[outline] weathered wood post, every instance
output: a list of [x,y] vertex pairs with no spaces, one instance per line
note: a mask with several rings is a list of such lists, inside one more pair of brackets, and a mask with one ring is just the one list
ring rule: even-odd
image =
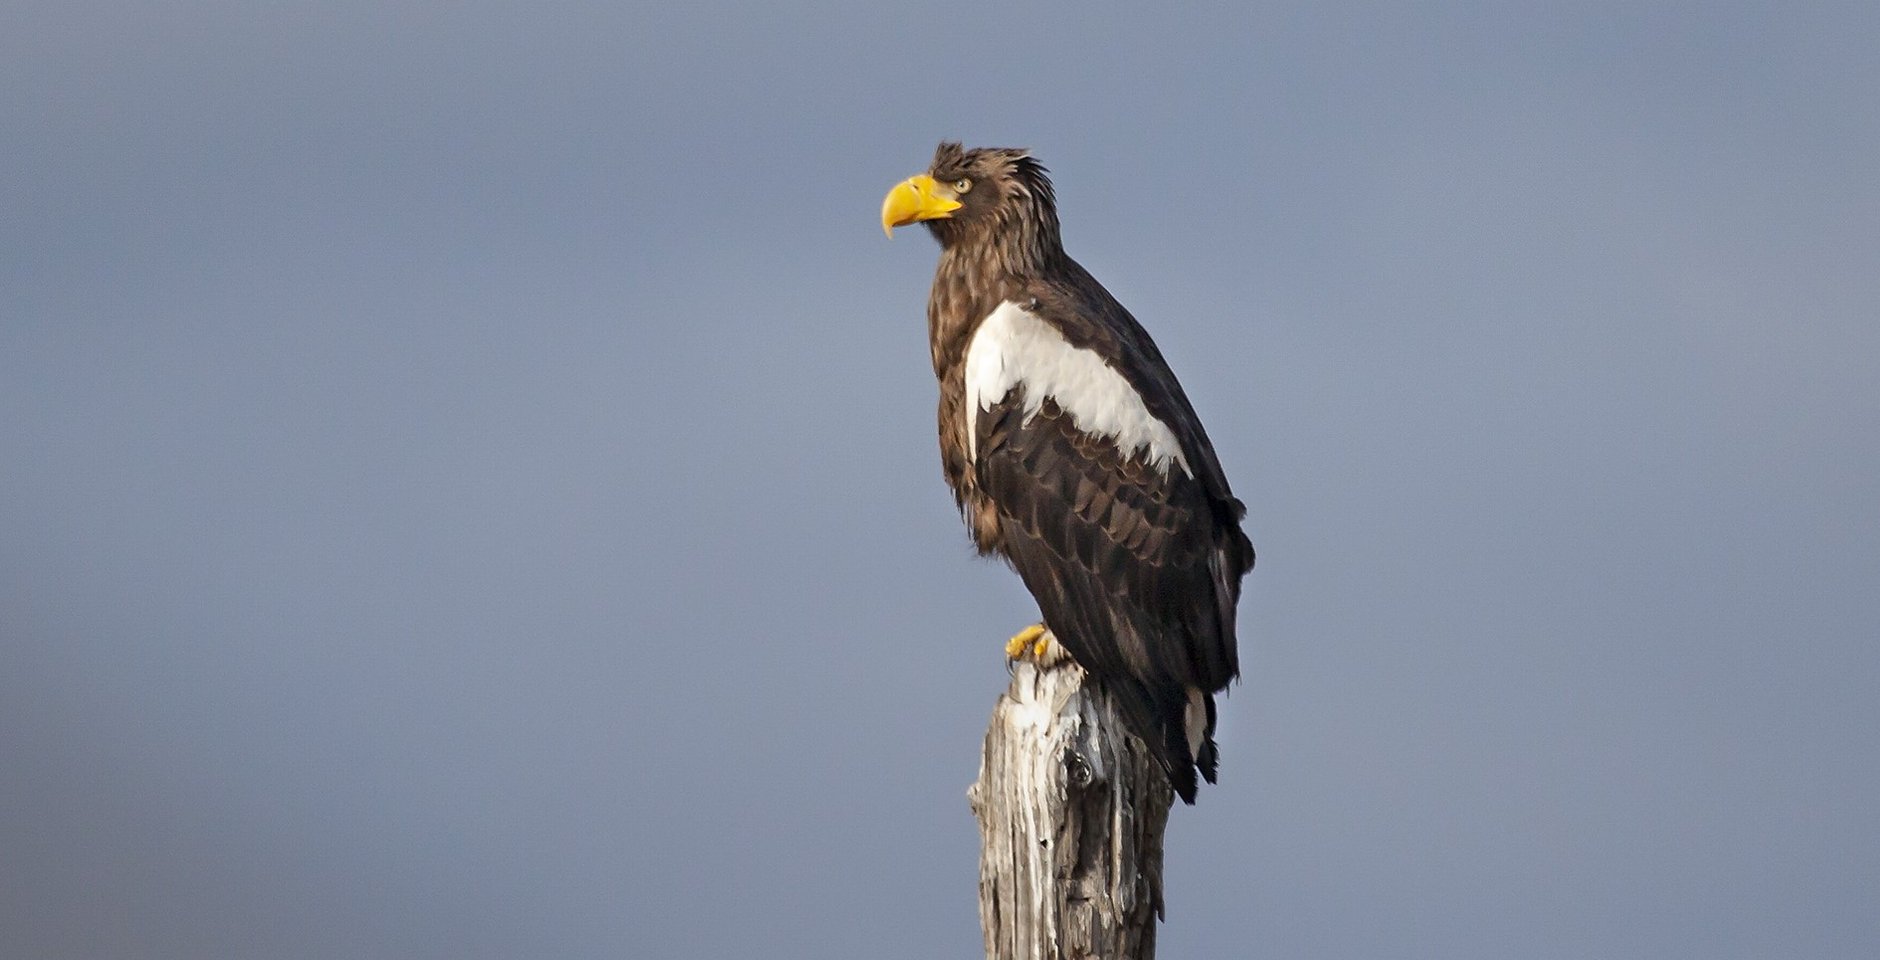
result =
[[1016,660],[1010,686],[995,707],[983,746],[981,773],[967,793],[981,830],[980,910],[987,960],[1151,960],[1162,907],[1163,835],[1173,794],[1154,759],[1128,733],[1110,697],[1085,684],[1085,672],[1066,657],[1055,661]]

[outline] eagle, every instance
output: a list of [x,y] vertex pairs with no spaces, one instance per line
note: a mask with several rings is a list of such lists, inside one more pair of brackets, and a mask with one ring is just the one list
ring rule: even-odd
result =
[[1043,620],[1011,638],[1009,657],[1055,658],[1052,638],[1119,707],[1127,727],[1153,755],[1182,801],[1194,804],[1199,777],[1216,782],[1215,695],[1240,675],[1234,626],[1242,579],[1254,565],[1255,551],[1240,525],[1245,513],[1187,396],[1147,331],[1063,246],[1054,191],[1046,169],[1025,149],[975,148],[943,141],[927,170],[892,187],[882,205],[883,230],[923,222],[941,247],[927,311],[932,362],[939,386],[938,423],[943,473],[979,552],[1008,560],[1037,602]]

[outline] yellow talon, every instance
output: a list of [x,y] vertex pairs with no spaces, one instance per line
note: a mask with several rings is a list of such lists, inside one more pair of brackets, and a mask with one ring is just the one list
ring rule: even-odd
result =
[[1005,648],[1008,659],[1016,660],[1024,657],[1028,648],[1034,651],[1036,656],[1042,656],[1047,647],[1046,628],[1041,624],[1035,624],[1025,628],[1009,640]]

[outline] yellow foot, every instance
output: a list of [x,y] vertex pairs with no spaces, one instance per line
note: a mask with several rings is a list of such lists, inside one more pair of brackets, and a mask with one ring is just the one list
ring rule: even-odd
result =
[[1043,624],[1032,624],[1011,638],[1006,645],[1005,649],[1008,659],[1015,660],[1023,659],[1029,651],[1034,658],[1042,661],[1050,647],[1050,637]]

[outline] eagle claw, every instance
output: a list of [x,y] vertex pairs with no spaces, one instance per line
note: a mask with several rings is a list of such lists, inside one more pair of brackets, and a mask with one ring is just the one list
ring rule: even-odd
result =
[[1036,659],[1043,661],[1050,647],[1050,636],[1044,625],[1041,623],[1028,626],[1010,639],[1004,649],[1009,660],[1021,660],[1029,653]]

